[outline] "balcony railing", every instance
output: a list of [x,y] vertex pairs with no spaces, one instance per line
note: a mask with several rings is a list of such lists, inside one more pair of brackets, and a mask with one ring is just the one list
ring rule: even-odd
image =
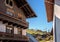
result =
[[0,39],[4,39],[8,40],[6,39],[11,40],[17,40],[28,41],[30,39],[26,36],[25,36],[17,34],[10,34],[2,32],[0,32]]
[[[0,9],[0,15],[4,15],[0,17],[3,17],[11,21],[11,22],[13,21],[13,22],[16,21],[17,23],[25,26],[28,27],[28,22],[21,20],[13,16],[11,16],[5,12],[5,11]],[[12,19],[12,21],[10,19]],[[15,20],[13,21],[13,20]],[[8,18],[7,17],[8,17]]]

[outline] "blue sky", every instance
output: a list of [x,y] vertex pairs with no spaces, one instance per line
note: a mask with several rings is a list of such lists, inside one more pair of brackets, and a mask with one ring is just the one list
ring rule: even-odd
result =
[[33,29],[37,30],[37,29],[45,31],[48,30],[50,31],[52,27],[52,22],[48,22],[47,19],[45,7],[44,0],[27,0],[27,1],[37,16],[36,18],[30,18],[26,20],[29,22],[29,29]]

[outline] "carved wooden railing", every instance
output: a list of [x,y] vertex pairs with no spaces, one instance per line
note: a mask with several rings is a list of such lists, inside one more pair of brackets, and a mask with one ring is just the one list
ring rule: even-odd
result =
[[0,32],[0,38],[10,39],[17,40],[17,39],[20,40],[28,40],[30,39],[26,36],[21,35],[17,34],[10,34],[2,32]]

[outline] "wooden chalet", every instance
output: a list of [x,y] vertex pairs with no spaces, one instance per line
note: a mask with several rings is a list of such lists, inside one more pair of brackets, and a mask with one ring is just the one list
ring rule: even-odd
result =
[[35,13],[33,11],[29,5],[26,0],[1,0],[0,3],[0,42],[28,42],[29,40],[29,39],[26,35],[26,29],[28,28],[29,24],[26,20],[26,18],[29,18],[36,17]]

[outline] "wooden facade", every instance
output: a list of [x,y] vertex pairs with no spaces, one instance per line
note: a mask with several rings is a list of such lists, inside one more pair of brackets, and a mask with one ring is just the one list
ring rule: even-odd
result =
[[[29,24],[26,20],[26,18],[36,17],[35,13],[34,13],[29,5],[26,0],[1,0],[0,3],[0,41],[3,42],[28,42],[29,40],[29,39],[26,35],[26,29],[28,28]],[[3,28],[3,29],[2,30],[2,28]]]
[[[46,12],[47,16],[47,20],[48,22],[53,21],[54,11],[54,0],[45,0]],[[51,34],[52,36],[53,34],[53,29],[52,27]]]
[[54,7],[54,0],[45,0],[46,11],[47,17],[48,22],[52,21],[53,19]]

